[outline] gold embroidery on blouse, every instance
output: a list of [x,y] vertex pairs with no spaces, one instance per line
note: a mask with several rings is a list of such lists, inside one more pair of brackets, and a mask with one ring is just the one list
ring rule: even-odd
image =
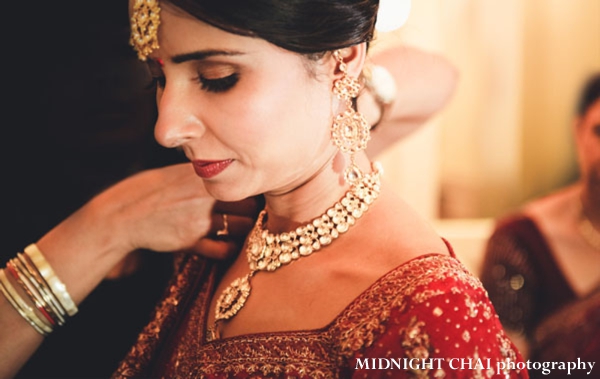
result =
[[[411,359],[414,358],[425,360],[429,358],[430,354],[430,346],[429,335],[423,330],[425,323],[421,321],[417,321],[417,317],[413,316],[410,321],[407,327],[400,329],[399,333],[401,340],[401,344],[405,352],[407,358]],[[428,378],[429,368],[430,367],[426,366],[421,369],[411,369],[409,370],[413,377],[419,379],[424,379]]]
[[[114,378],[132,378],[139,377],[144,367],[149,366],[155,350],[161,339],[165,337],[164,327],[176,320],[177,316],[177,309],[180,301],[191,284],[190,278],[197,276],[198,272],[205,269],[204,265],[197,265],[202,260],[198,256],[181,254],[174,259],[176,269],[179,273],[170,280],[167,294],[157,306],[154,311],[154,315],[149,324],[146,325],[138,337],[137,343],[133,346],[126,357],[120,364],[116,372],[111,376]],[[182,270],[177,270],[180,266]]]
[[[341,367],[355,368],[352,358],[368,347],[386,330],[392,312],[410,312],[414,305],[424,303],[440,296],[447,296],[448,292],[427,288],[433,283],[447,281],[460,284],[462,290],[453,286],[449,292],[464,295],[465,285],[484,294],[480,281],[469,273],[460,262],[448,256],[433,255],[419,258],[400,266],[381,278],[359,296],[325,329],[309,331],[295,331],[241,336],[205,343],[203,332],[208,299],[199,295],[190,306],[188,323],[170,357],[167,376],[202,378],[208,375],[245,373],[250,377],[263,376],[327,378],[339,377]],[[194,273],[185,265],[176,285],[180,291],[175,291],[159,306],[156,319],[147,327],[139,338],[138,343],[121,366],[120,374],[125,372],[132,374],[143,372],[133,363],[138,359],[146,364],[150,358],[151,344],[146,341],[158,340],[165,317],[174,317],[177,302],[187,284],[178,282],[192,281]],[[406,357],[428,358],[434,350],[424,323],[414,316],[401,332],[401,342]],[[482,302],[467,299],[468,314],[474,318]],[[441,369],[432,374],[436,378],[444,378],[445,372]],[[414,372],[417,378],[426,377],[427,371]],[[213,286],[215,278],[211,273],[211,282],[205,286]],[[436,307],[433,312],[445,313],[440,307]]]
[[[260,373],[266,376],[281,373],[290,376],[296,375],[301,372],[313,377],[337,377],[339,368],[357,352],[372,345],[375,339],[384,332],[392,309],[403,312],[409,299],[413,304],[425,302],[430,298],[442,295],[443,291],[429,291],[427,285],[440,279],[457,278],[470,285],[477,284],[458,261],[447,256],[435,255],[421,258],[400,266],[377,281],[345,309],[326,330],[302,332],[286,332],[285,335],[268,333],[248,336],[241,336],[209,343],[202,343],[200,332],[188,335],[187,341],[182,341],[176,349],[180,356],[175,363],[175,358],[171,357],[172,367],[178,366],[176,375],[198,377],[219,373]],[[195,312],[191,317],[191,324],[201,325],[205,316],[200,312]]]
[[499,340],[500,344],[501,353],[504,358],[508,358],[512,361],[516,360],[516,355],[512,348],[510,341],[503,333],[497,335],[497,339]]
[[[476,363],[475,368],[473,375],[473,379],[484,379],[482,371],[482,367]],[[480,356],[478,350],[476,346],[472,359],[473,358],[472,362],[479,362]]]
[[471,337],[470,338],[470,334],[468,330],[465,330],[462,335],[462,338],[465,342],[469,342]]

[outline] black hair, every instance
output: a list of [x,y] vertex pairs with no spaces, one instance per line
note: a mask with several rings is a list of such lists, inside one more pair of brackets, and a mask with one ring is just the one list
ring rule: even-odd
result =
[[239,35],[258,37],[287,50],[306,55],[318,57],[327,52],[365,42],[368,44],[373,38],[379,0],[163,0],[172,4],[193,16],[220,29]]
[[598,98],[600,98],[600,71],[590,76],[583,87],[577,104],[577,116],[584,116],[587,111],[592,104],[595,103]]

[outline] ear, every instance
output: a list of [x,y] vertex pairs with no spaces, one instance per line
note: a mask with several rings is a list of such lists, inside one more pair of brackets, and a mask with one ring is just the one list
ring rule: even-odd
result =
[[[367,51],[366,42],[365,42],[348,47],[339,50],[344,61],[347,67],[348,75],[354,78],[358,78],[362,71],[367,55]],[[342,77],[342,73],[339,69],[339,65],[333,56],[333,54],[330,55],[332,61],[334,62],[334,79],[338,79]]]

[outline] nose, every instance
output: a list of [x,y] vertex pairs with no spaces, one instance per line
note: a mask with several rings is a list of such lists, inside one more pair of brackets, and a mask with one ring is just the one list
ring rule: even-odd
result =
[[184,145],[204,134],[205,129],[200,119],[196,116],[198,111],[198,104],[194,104],[190,96],[186,96],[182,93],[178,93],[175,88],[167,86],[162,90],[157,93],[158,117],[155,125],[154,134],[158,143],[167,148],[172,148]]

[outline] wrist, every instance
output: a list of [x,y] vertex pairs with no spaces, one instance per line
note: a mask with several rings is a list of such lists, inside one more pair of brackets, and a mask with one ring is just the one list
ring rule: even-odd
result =
[[384,66],[376,65],[366,66],[363,72],[365,88],[372,97],[375,104],[379,111],[379,117],[372,124],[372,128],[374,128],[380,123],[384,116],[386,109],[390,107],[395,100],[397,95],[397,89],[394,77],[391,74]]
[[125,236],[126,232],[122,231],[121,223],[117,210],[106,206],[97,199],[93,199],[71,215],[39,239],[36,243],[58,275],[67,285],[74,301],[78,303],[88,295],[115,265],[131,251]]
[[371,92],[378,103],[385,105],[389,105],[393,103],[397,95],[397,88],[394,77],[392,75],[384,66],[378,65],[367,66],[364,71],[365,87]]

